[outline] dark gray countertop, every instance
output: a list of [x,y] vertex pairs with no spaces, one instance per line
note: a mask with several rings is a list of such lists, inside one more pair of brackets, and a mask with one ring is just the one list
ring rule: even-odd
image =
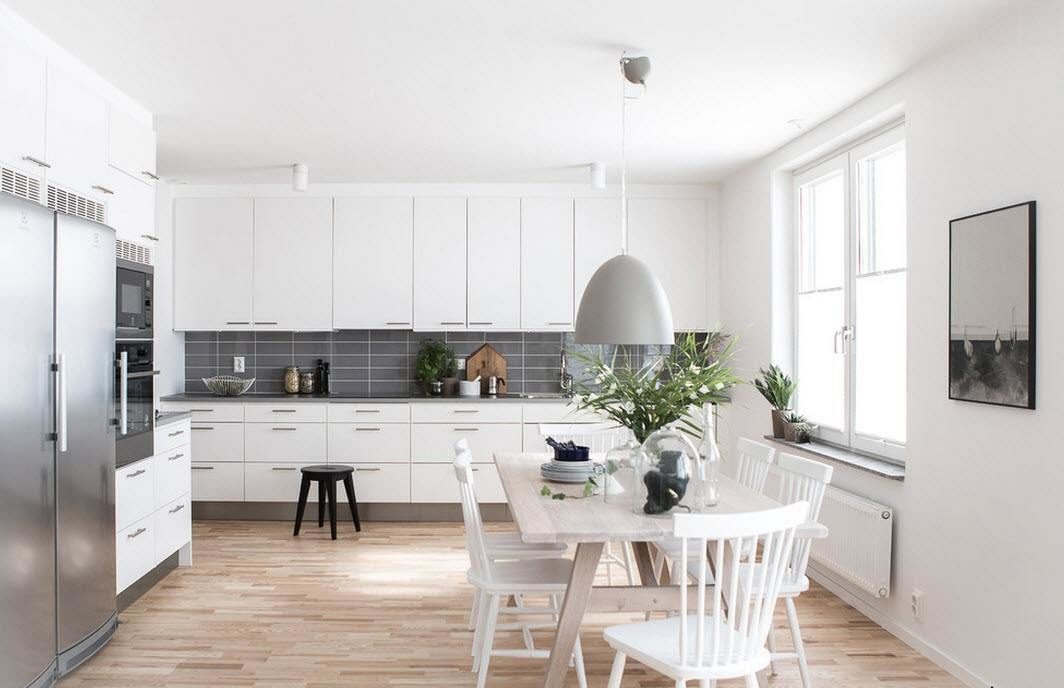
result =
[[274,402],[361,403],[452,403],[457,402],[524,403],[552,402],[558,403],[572,400],[562,396],[538,395],[525,396],[517,395],[504,395],[496,397],[466,397],[384,396],[329,395],[313,394],[248,394],[230,397],[218,396],[208,393],[181,393],[161,397],[162,402],[208,402],[265,403]]
[[191,419],[191,413],[186,411],[182,411],[178,412],[164,412],[158,413],[155,422],[155,427],[160,427],[185,420]]

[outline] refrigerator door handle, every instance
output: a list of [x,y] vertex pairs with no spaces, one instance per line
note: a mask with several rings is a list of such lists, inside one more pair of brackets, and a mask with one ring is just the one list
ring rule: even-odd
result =
[[119,365],[120,367],[120,415],[119,422],[121,435],[126,435],[128,432],[128,383],[129,376],[128,369],[128,353],[124,351],[120,353]]
[[68,445],[67,418],[67,406],[66,363],[64,354],[59,354],[57,358],[57,424],[58,448],[60,452],[66,452]]

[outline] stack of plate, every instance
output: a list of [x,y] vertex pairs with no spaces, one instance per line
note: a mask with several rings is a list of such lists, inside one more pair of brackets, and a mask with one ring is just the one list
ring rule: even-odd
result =
[[541,465],[541,476],[546,480],[553,482],[573,484],[582,484],[595,473],[594,468],[595,464],[589,460],[579,461],[560,461],[552,460]]

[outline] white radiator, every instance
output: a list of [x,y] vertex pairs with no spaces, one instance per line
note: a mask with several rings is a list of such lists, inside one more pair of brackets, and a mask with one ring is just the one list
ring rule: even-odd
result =
[[826,490],[819,521],[830,530],[827,538],[814,541],[810,557],[817,568],[832,574],[836,578],[849,582],[876,597],[885,598],[890,595],[890,584],[893,510],[888,507],[830,486]]

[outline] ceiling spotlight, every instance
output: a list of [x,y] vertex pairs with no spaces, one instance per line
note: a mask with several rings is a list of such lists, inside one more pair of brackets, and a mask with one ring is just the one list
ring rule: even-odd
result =
[[590,171],[590,184],[593,189],[602,190],[606,188],[606,167],[604,163],[600,162],[594,162],[589,165]]
[[307,190],[309,178],[309,169],[307,165],[302,163],[292,164],[292,184],[293,190],[302,192]]

